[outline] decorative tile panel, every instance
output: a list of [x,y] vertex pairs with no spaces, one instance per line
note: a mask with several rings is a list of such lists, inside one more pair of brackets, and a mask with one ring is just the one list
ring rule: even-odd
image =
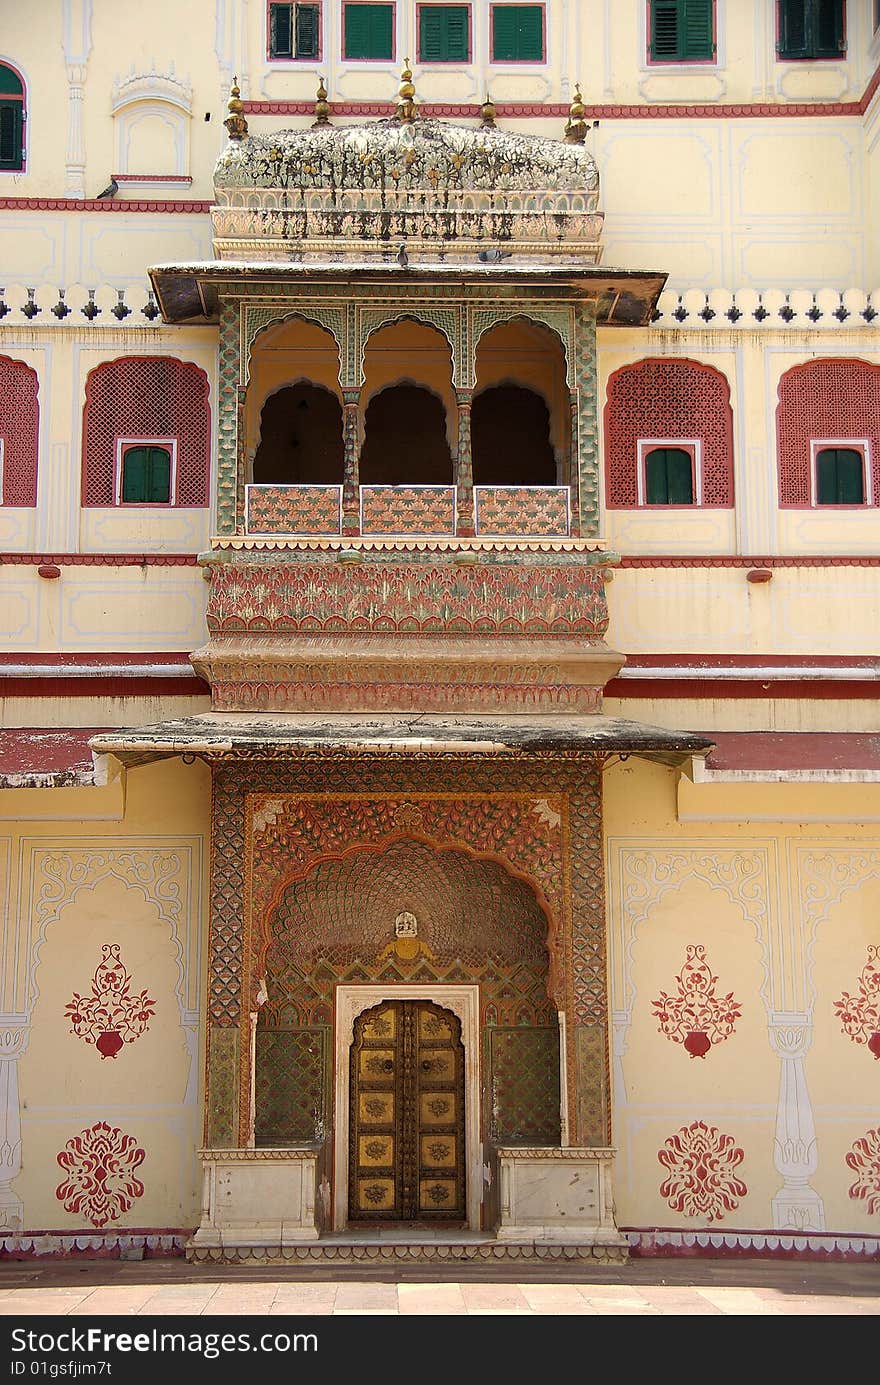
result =
[[248,533],[300,536],[335,535],[341,533],[342,509],[342,485],[275,485],[251,484],[246,487],[246,528]]
[[475,528],[477,534],[507,536],[566,536],[570,533],[569,512],[569,492],[567,487],[484,487],[475,487]]
[[361,486],[360,491],[361,519],[361,531],[363,535],[398,534],[454,534],[456,515],[456,492],[454,486]]

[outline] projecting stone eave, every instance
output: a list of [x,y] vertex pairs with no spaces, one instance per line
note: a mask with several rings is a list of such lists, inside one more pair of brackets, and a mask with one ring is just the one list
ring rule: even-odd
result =
[[668,277],[666,271],[621,269],[584,264],[575,260],[541,264],[505,260],[498,265],[470,264],[411,264],[402,269],[388,250],[389,263],[345,263],[329,260],[323,263],[269,262],[262,260],[220,260],[158,264],[147,271],[165,323],[183,325],[217,325],[221,299],[226,293],[233,297],[237,287],[255,284],[281,298],[307,292],[313,284],[374,285],[384,288],[417,283],[427,289],[432,285],[459,285],[463,292],[477,295],[493,289],[499,297],[545,294],[588,304],[595,312],[597,326],[635,327],[648,325]]

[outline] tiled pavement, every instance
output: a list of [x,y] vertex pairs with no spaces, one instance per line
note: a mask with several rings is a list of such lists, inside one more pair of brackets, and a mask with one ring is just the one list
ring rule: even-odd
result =
[[179,1259],[107,1260],[0,1261],[0,1316],[24,1318],[33,1316],[94,1317],[196,1316],[215,1319],[247,1316],[440,1315],[469,1316],[511,1315],[646,1316],[682,1315],[731,1316],[880,1315],[880,1262],[823,1262],[730,1259],[633,1259],[621,1266],[552,1266],[525,1274],[515,1266],[441,1271],[416,1267],[351,1271],[273,1267],[192,1266]]

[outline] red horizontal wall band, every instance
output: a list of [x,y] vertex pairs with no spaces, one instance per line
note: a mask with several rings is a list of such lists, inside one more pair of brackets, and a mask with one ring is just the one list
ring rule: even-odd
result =
[[63,554],[4,553],[0,557],[0,565],[30,565],[53,564],[61,566],[196,566],[198,562],[197,554],[120,554],[98,553]]
[[207,682],[194,674],[190,677],[164,678],[160,675],[124,677],[103,676],[87,677],[0,677],[0,684],[4,698],[87,698],[131,698],[136,696],[151,697],[209,696],[210,688]]
[[838,566],[843,567],[869,567],[880,566],[880,555],[837,555],[750,557],[735,555],[623,555],[615,565],[624,568],[667,568],[672,567],[695,568],[703,567],[724,568],[775,568],[792,567],[801,568]]
[[148,212],[198,214],[208,214],[213,202],[176,199],[149,200],[145,199],[83,199],[59,197],[13,197],[0,197],[0,210],[115,212]]

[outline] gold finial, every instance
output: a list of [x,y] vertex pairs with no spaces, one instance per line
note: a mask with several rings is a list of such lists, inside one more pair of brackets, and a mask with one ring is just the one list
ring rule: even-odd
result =
[[408,58],[406,58],[398,94],[397,117],[402,123],[413,123],[416,113],[415,90]]
[[234,76],[227,105],[229,116],[224,122],[231,140],[240,140],[248,135],[248,126],[243,111],[243,104],[240,99],[240,92],[237,76]]
[[327,100],[328,93],[322,77],[319,77],[319,86],[317,92],[314,110],[315,117],[314,126],[320,126],[329,124],[330,107]]
[[489,93],[487,92],[486,98],[481,108],[481,126],[485,128],[496,128],[496,108],[490,97]]
[[584,118],[586,113],[580,89],[580,84],[576,82],[574,96],[570,106],[568,119],[565,128],[565,141],[569,143],[584,143],[586,135],[587,126]]

